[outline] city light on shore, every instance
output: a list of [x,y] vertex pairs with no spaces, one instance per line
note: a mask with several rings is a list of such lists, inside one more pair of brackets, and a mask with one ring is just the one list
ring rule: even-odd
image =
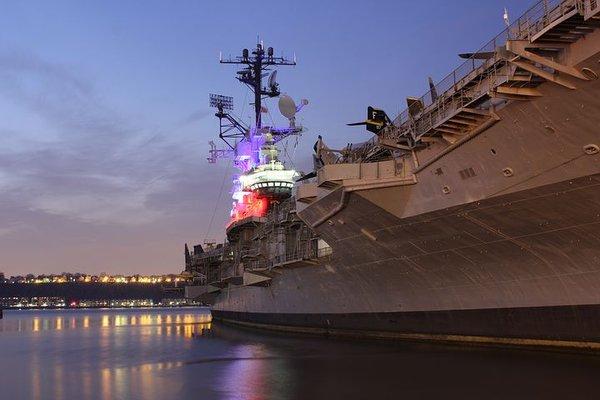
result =
[[128,284],[132,283],[141,284],[176,284],[186,281],[187,277],[175,274],[161,275],[110,275],[106,274],[92,275],[77,273],[68,273],[44,275],[36,275],[30,274],[23,276],[13,276],[6,278],[0,272],[0,283],[17,284],[35,284],[58,283],[99,283],[122,284]]

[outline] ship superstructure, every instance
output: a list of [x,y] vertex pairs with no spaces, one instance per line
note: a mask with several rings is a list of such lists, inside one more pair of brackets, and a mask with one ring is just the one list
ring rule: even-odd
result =
[[[269,46],[266,50],[260,41],[252,52],[245,48],[240,57],[219,60],[221,64],[244,65],[237,73],[237,79],[253,92],[255,124],[249,127],[229,113],[233,108],[233,101],[232,97],[210,94],[210,104],[218,110],[216,114],[220,122],[220,131],[219,136],[227,146],[227,149],[218,149],[212,141],[209,162],[215,163],[218,157],[231,156],[241,173],[234,181],[232,219],[230,225],[252,217],[263,218],[272,205],[290,196],[297,172],[291,169],[287,169],[279,159],[279,152],[276,143],[292,135],[301,135],[302,127],[295,124],[295,114],[302,106],[297,108],[289,96],[283,96],[280,100],[280,107],[289,115],[289,126],[284,128],[265,125],[262,121],[262,115],[266,109],[263,104],[264,98],[280,97],[279,85],[276,80],[277,70],[271,70],[276,66],[293,66],[296,62],[274,55],[274,49]],[[268,77],[267,83],[263,85],[263,78]]]
[[[244,65],[237,73],[237,79],[249,87],[254,96],[254,126],[247,126],[231,114],[233,107],[233,97],[210,94],[210,105],[218,109],[216,115],[220,122],[220,137],[226,145],[226,149],[219,149],[211,140],[208,161],[213,164],[220,158],[230,157],[240,172],[233,180],[233,203],[231,218],[226,227],[227,241],[222,244],[209,243],[195,246],[192,254],[186,250],[186,269],[195,275],[197,280],[205,285],[194,288],[211,297],[219,292],[225,282],[267,284],[271,279],[269,271],[275,266],[295,261],[314,260],[320,247],[325,245],[296,216],[292,195],[296,180],[301,176],[298,172],[286,166],[280,159],[277,143],[292,136],[300,136],[304,128],[296,122],[296,115],[309,101],[302,99],[297,106],[291,97],[280,92],[275,67],[296,65],[296,61],[276,56],[272,47],[265,48],[259,41],[254,50],[243,49],[241,56],[219,61],[223,64]],[[266,125],[261,118],[267,110],[264,104],[265,98],[278,98],[279,110],[289,123],[284,127]],[[280,225],[285,219],[285,226]]]
[[[594,0],[541,0],[478,51],[461,55],[466,61],[420,97],[407,97],[407,109],[392,119],[381,110],[369,106],[364,124],[374,136],[367,142],[331,150],[320,137],[315,146],[315,171],[296,180],[291,197],[271,197],[264,215],[245,217],[228,225],[228,242],[210,250],[200,247],[186,257],[186,270],[198,275],[198,286],[188,287],[188,295],[210,301],[215,319],[275,329],[351,336],[557,346],[600,349],[600,79],[600,3]],[[240,187],[260,197],[262,177],[268,156],[241,176]],[[266,153],[278,136],[264,138]]]

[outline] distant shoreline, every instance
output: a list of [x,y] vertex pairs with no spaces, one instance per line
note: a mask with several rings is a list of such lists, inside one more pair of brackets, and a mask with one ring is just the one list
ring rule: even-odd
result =
[[200,305],[185,305],[174,305],[170,306],[168,305],[146,306],[137,306],[125,307],[121,306],[117,307],[95,306],[83,307],[49,307],[18,307],[0,308],[4,311],[25,311],[54,310],[52,311],[59,310],[65,311],[72,310],[99,310],[103,309],[108,310],[115,310],[119,309],[124,310],[132,309],[130,310],[151,309],[163,309],[186,308],[207,308],[210,306]]

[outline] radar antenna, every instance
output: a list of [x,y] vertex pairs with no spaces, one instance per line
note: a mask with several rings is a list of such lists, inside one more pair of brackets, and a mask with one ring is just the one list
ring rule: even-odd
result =
[[242,55],[234,58],[224,59],[220,59],[220,63],[225,64],[237,64],[247,66],[237,72],[237,79],[248,86],[254,93],[255,125],[257,130],[260,130],[262,126],[261,119],[262,102],[263,98],[279,96],[279,91],[275,73],[271,77],[268,87],[263,87],[262,79],[269,74],[264,71],[270,71],[272,66],[293,66],[297,63],[282,57],[275,57],[273,47],[268,47],[265,52],[263,44],[259,42],[254,50],[250,53],[248,49],[243,49]]
[[[219,118],[219,136],[228,146],[232,151],[235,150],[235,144],[237,141],[248,137],[249,127],[231,115],[228,111],[233,111],[233,97],[214,94],[209,94],[209,106],[217,109],[217,113],[214,114]],[[211,145],[211,156],[212,158],[212,151],[216,149],[213,142]],[[209,157],[209,162],[211,162],[211,158]]]

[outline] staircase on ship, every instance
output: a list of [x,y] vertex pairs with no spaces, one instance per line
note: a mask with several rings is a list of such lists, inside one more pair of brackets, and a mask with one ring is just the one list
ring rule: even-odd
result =
[[557,61],[569,46],[600,28],[600,0],[542,0],[537,3],[502,33],[494,38],[479,51],[467,55],[468,59],[422,97],[406,99],[409,107],[394,120],[394,125],[400,128],[391,134],[401,144],[403,137],[411,136],[415,142],[434,140],[440,138],[450,144],[454,144],[475,133],[484,130],[499,119],[494,113],[490,100],[497,98],[509,100],[527,101],[542,95],[537,89],[540,84],[550,81],[571,89],[577,89],[570,78],[565,80],[565,76],[586,80],[598,78],[592,71],[580,71]]

